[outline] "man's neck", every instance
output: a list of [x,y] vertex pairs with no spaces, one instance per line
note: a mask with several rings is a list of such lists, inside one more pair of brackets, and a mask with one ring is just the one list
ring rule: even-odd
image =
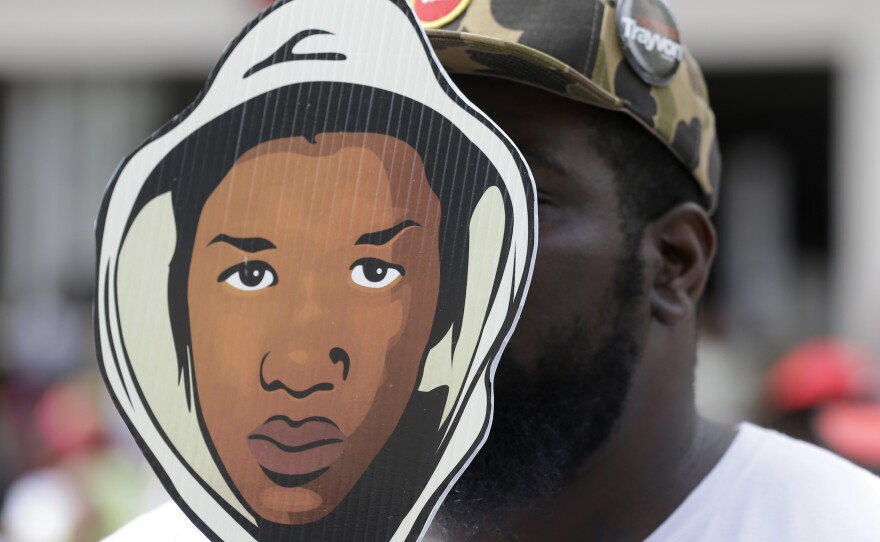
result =
[[499,541],[588,540],[598,542],[639,542],[644,540],[672,514],[710,472],[733,441],[736,432],[733,427],[715,424],[699,417],[694,406],[693,358],[694,344],[693,330],[676,331],[686,336],[677,336],[658,326],[653,326],[631,385],[623,411],[608,438],[596,451],[588,455],[554,494],[512,508],[506,516],[490,525],[483,524],[475,536],[455,536],[456,523],[448,523],[448,539]]
[[605,444],[587,458],[564,488],[544,502],[517,516],[506,527],[515,540],[586,540],[606,542],[639,542],[644,540],[672,514],[710,472],[728,449],[736,434],[735,428],[707,421],[696,413],[693,374],[694,367],[695,326],[679,326],[677,330],[653,325],[623,413]]
[[644,540],[666,520],[717,464],[735,436],[735,428],[710,422],[699,417],[694,412],[688,422],[679,418],[675,424],[662,424],[663,413],[656,413],[656,424],[632,425],[614,433],[602,448],[582,466],[573,480],[554,496],[527,512],[518,514],[487,539],[544,540],[586,540],[606,542],[635,542]]

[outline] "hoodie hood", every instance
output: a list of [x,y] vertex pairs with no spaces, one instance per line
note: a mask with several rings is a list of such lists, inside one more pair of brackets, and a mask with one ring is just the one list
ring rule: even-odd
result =
[[[192,353],[175,342],[175,305],[167,292],[175,251],[181,251],[177,197],[195,190],[197,174],[183,167],[168,173],[169,160],[209,159],[222,175],[245,150],[238,143],[252,126],[260,142],[281,136],[282,117],[297,117],[299,109],[331,102],[333,96],[357,96],[352,108],[385,107],[398,125],[424,123],[426,111],[439,116],[478,151],[479,159],[445,148],[441,139],[418,149],[428,163],[451,165],[475,160],[489,163],[472,171],[492,171],[498,182],[487,184],[459,178],[449,190],[467,193],[472,202],[460,227],[439,232],[464,246],[465,271],[455,280],[464,300],[444,312],[450,323],[425,350],[413,395],[441,397],[433,402],[428,453],[418,457],[429,464],[417,490],[406,498],[406,512],[390,529],[393,541],[421,537],[443,498],[487,437],[492,417],[492,380],[497,362],[521,310],[531,275],[537,241],[535,192],[530,173],[519,152],[494,123],[472,105],[449,80],[405,0],[289,0],[277,2],[246,27],[225,52],[199,98],[122,162],[106,191],[96,227],[98,250],[95,315],[97,349],[103,377],[118,409],[162,483],[192,521],[210,538],[218,540],[255,540],[260,520],[224,473],[199,414],[198,391],[191,377]],[[199,155],[200,141],[225,129],[222,145],[237,151]],[[366,491],[395,492],[394,484],[383,483],[381,488]],[[317,98],[305,101],[302,89],[311,89]],[[383,515],[383,508],[367,509],[359,513]],[[393,441],[408,442],[399,427]],[[377,123],[371,121],[357,130],[370,132]],[[418,129],[428,134],[433,128],[422,125]],[[420,111],[420,118],[410,118],[410,111]],[[399,461],[407,461],[403,445]]]

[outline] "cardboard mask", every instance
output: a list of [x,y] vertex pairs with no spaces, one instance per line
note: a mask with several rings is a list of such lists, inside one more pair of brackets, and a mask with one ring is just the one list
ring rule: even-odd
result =
[[228,48],[200,97],[123,162],[107,189],[97,223],[98,263],[95,323],[101,369],[116,405],[160,479],[187,516],[210,538],[226,540],[404,540],[421,536],[443,498],[488,435],[492,409],[492,376],[524,300],[536,249],[535,194],[528,167],[507,137],[459,93],[441,68],[406,0],[287,0],[266,9]]

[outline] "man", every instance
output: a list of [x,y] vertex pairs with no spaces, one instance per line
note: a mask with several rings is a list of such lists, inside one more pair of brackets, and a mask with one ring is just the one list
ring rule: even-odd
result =
[[[477,0],[458,2],[417,0],[416,12],[435,26],[449,26],[431,34],[439,59],[455,74],[462,90],[509,134],[528,159],[538,185],[540,233],[539,251],[527,304],[495,379],[495,419],[488,441],[447,497],[427,538],[434,540],[712,540],[873,540],[880,535],[880,482],[866,473],[822,451],[748,425],[733,428],[713,424],[697,416],[692,399],[698,304],[714,257],[716,241],[709,214],[717,197],[719,165],[713,119],[699,69],[680,45],[674,22],[660,0],[605,2],[598,0]],[[179,539],[198,539],[199,532],[175,531]],[[158,530],[166,525],[154,516],[145,520]]]
[[447,497],[428,539],[465,540],[721,540],[880,540],[880,480],[829,453],[745,423],[737,428],[715,424],[700,417],[695,410],[693,386],[698,308],[716,250],[716,235],[709,217],[717,198],[719,165],[713,119],[699,67],[681,46],[676,26],[664,0],[577,1],[476,0],[458,3],[445,14],[418,1],[415,10],[432,29],[429,33],[439,57],[467,95],[508,133],[530,163],[538,187],[540,240],[535,272],[524,311],[496,374],[494,422],[488,441]]

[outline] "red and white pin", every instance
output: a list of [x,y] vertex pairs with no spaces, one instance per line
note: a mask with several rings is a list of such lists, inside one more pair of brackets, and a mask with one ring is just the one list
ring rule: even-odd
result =
[[448,24],[454,20],[466,10],[471,0],[410,0],[416,15],[424,27],[428,29],[432,29],[439,28]]

